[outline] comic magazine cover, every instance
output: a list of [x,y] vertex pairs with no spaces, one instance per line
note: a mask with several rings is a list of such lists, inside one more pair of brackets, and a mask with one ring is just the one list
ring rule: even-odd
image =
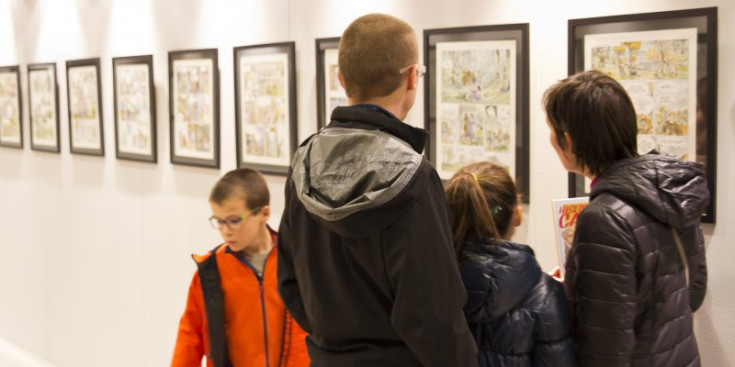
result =
[[560,269],[560,273],[563,279],[565,268],[565,260],[570,249],[573,241],[576,224],[579,215],[588,204],[590,197],[580,197],[552,200],[552,205],[555,237],[557,258]]

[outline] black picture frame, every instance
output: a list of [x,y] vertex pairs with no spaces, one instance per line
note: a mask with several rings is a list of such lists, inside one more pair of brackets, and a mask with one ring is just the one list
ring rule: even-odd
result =
[[[60,153],[60,147],[61,137],[59,111],[59,98],[56,65],[55,63],[35,63],[27,65],[29,106],[30,141],[32,150],[56,153]],[[51,135],[50,139],[42,139],[41,137],[47,135]]]
[[[656,31],[665,32],[674,32],[696,28],[696,91],[689,94],[687,101],[688,106],[695,104],[701,107],[693,122],[691,117],[684,121],[689,126],[696,124],[694,145],[695,159],[704,165],[711,197],[710,204],[702,218],[702,222],[715,223],[716,186],[717,72],[717,7],[648,13],[610,16],[568,20],[568,74],[572,75],[585,69],[585,58],[585,37],[592,37],[615,37],[623,33]],[[588,185],[583,176],[573,173],[569,173],[569,197],[585,196],[589,194]],[[630,80],[637,80],[638,70],[632,75],[629,66],[612,77],[625,75],[626,69]],[[659,77],[669,72],[663,67],[667,64],[661,56]],[[633,61],[638,60],[640,45],[639,40],[634,53],[628,50],[628,55],[636,56]],[[655,120],[655,112],[651,114],[647,121]],[[641,125],[641,113],[639,109],[639,130]],[[688,151],[692,151],[691,144],[687,144]],[[624,50],[617,50],[619,55],[623,55]],[[619,66],[626,62],[616,61]],[[688,116],[692,116],[691,112],[687,109]],[[688,86],[693,84],[690,78]],[[642,154],[647,151],[638,151]]]
[[153,73],[153,55],[141,55],[137,56],[116,57],[112,59],[113,75],[113,86],[115,122],[115,143],[117,159],[140,161],[153,163],[157,163],[157,134],[156,103]]
[[[331,117],[331,112],[333,108],[339,105],[346,105],[347,100],[344,91],[337,78],[337,62],[336,54],[339,47],[340,37],[332,37],[328,38],[319,38],[315,40],[316,52],[317,98],[317,129],[321,129],[327,125]],[[329,67],[329,72],[325,71]]]
[[[0,146],[21,149],[23,148],[23,126],[22,101],[20,75],[20,69],[19,65],[14,65],[10,66],[4,66],[0,67],[0,74],[7,74],[0,77]],[[5,136],[5,130],[9,128],[16,130],[12,139]],[[11,116],[6,116],[6,111],[11,111]]]
[[[90,58],[88,59],[72,60],[66,61],[67,98],[70,148],[71,153],[98,156],[104,156],[105,152],[104,139],[104,132],[100,69],[100,58]],[[91,120],[97,121],[90,124]],[[90,132],[91,136],[85,136]],[[96,98],[96,101],[90,100]]]
[[[207,49],[172,51],[168,52],[169,88],[169,109],[170,129],[171,163],[200,167],[219,168],[220,164],[219,76],[218,61],[218,49]],[[183,78],[180,85],[176,84],[179,77]],[[199,120],[190,120],[190,115]],[[188,131],[178,131],[179,127]]]
[[[295,55],[295,41],[237,47],[233,48],[235,97],[237,166],[251,168],[264,173],[283,175],[287,175],[291,157],[297,148],[297,105]],[[273,106],[278,106],[274,112]]]
[[[460,167],[484,158],[473,154],[468,154],[466,159],[459,159],[453,164],[443,165],[438,156],[440,146],[437,120],[439,103],[438,91],[437,44],[445,44],[449,47],[461,47],[488,41],[501,41],[508,46],[508,65],[513,63],[509,60],[515,59],[514,68],[515,74],[508,70],[507,92],[509,101],[506,109],[496,102],[494,106],[489,101],[484,107],[484,113],[488,115],[487,125],[490,120],[488,107],[493,107],[495,122],[501,121],[497,111],[506,110],[509,117],[508,122],[515,131],[514,135],[503,131],[502,124],[496,131],[501,142],[508,139],[506,151],[513,153],[515,169],[515,181],[524,203],[528,203],[530,199],[529,184],[529,120],[529,23],[434,29],[423,30],[424,62],[428,65],[425,83],[424,104],[425,128],[429,131],[430,137],[424,153],[434,164],[442,179],[447,179]],[[482,93],[489,93],[487,88],[482,88],[477,84],[476,91],[468,92],[463,98],[469,99],[474,95],[475,103],[466,103],[467,107],[463,107],[457,102],[457,119],[454,124],[447,122],[449,128],[461,129],[460,121],[460,112],[462,108],[476,108],[487,102],[481,100],[489,98]],[[465,84],[474,84],[465,82],[463,69],[460,76],[460,80],[453,83],[451,77],[447,88],[459,88]],[[457,147],[460,138],[458,135],[455,144],[445,143],[452,152],[462,151],[462,147]],[[495,78],[485,77],[486,84],[493,86],[499,74]],[[503,81],[497,90],[503,93],[506,87]],[[515,148],[510,146],[511,135],[515,137]],[[514,93],[510,90],[513,76],[515,78]],[[481,135],[481,144],[485,144],[485,135]],[[487,141],[488,146],[501,146],[494,143]],[[460,98],[456,95],[448,100]],[[486,155],[486,148],[480,148]],[[477,69],[490,69],[484,66]],[[469,80],[474,80],[472,74]],[[474,73],[470,69],[467,73]],[[511,49],[515,50],[514,56]]]

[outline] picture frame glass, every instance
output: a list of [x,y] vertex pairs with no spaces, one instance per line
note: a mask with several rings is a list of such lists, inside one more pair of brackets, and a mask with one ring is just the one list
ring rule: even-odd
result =
[[172,92],[173,98],[173,152],[177,156],[200,159],[212,159],[215,155],[215,114],[214,83],[215,73],[213,59],[180,59],[173,61],[173,88]]
[[[623,15],[595,18],[573,19],[569,21],[569,74],[592,69],[599,70],[617,80],[627,92],[636,110],[638,131],[637,140],[639,155],[654,151],[686,161],[694,161],[703,164],[710,191],[711,201],[702,222],[714,222],[716,154],[716,116],[717,46],[716,7],[665,12]],[[569,173],[569,197],[576,197],[590,194],[590,180],[580,175]]]
[[98,68],[96,65],[81,65],[68,67],[68,83],[69,91],[68,96],[70,123],[71,150],[102,151],[102,116],[101,116],[98,85],[99,81]]
[[37,66],[31,65],[28,71],[29,101],[31,136],[31,145],[33,149],[46,150],[58,152],[60,139],[59,134],[58,98],[57,91],[56,72],[55,65],[41,65]]
[[18,67],[4,67],[0,69],[0,145],[12,147],[22,147],[22,121],[21,102]]
[[240,115],[239,127],[240,135],[239,145],[243,148],[239,158],[239,165],[253,163],[269,165],[288,166],[290,162],[291,150],[291,111],[290,82],[291,76],[288,53],[274,53],[272,54],[242,55],[238,58],[239,76],[238,87],[241,92],[239,101]]
[[115,69],[116,127],[116,140],[118,152],[118,156],[129,157],[153,157],[155,153],[154,128],[154,117],[151,112],[153,99],[151,94],[152,88],[150,84],[151,76],[151,66],[146,63],[119,63],[114,65]]
[[492,161],[506,168],[512,177],[516,176],[515,150],[516,142],[515,106],[516,70],[516,42],[512,40],[495,41],[443,42],[436,43],[437,107],[438,127],[437,131],[436,168],[441,178],[448,179],[463,166],[474,161],[485,160]]
[[434,165],[441,179],[448,180],[460,169],[468,164],[484,161],[489,161],[507,169],[517,186],[522,202],[530,203],[529,180],[529,139],[528,76],[529,70],[528,23],[458,28],[432,29],[424,31],[424,61],[427,65],[425,85],[425,127],[429,132],[429,141],[426,148],[426,154]]

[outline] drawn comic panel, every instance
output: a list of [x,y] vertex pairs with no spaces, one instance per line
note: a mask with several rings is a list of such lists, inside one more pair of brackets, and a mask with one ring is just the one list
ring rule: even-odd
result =
[[55,74],[52,69],[38,69],[29,71],[30,118],[32,129],[32,141],[34,145],[48,146],[55,147],[57,143],[57,122],[56,107]]
[[117,97],[118,145],[121,152],[145,155],[151,155],[153,147],[151,132],[151,116],[149,74],[149,69],[147,64],[116,65]]
[[18,94],[18,76],[16,71],[11,71],[7,72],[0,72],[0,141],[6,143],[21,144],[21,129],[20,112],[19,108],[20,104],[20,98]]
[[175,155],[196,158],[207,159],[214,156],[214,78],[213,61],[209,59],[184,59],[173,61],[173,91],[174,95],[173,104],[175,141],[174,146]]
[[[694,160],[696,156],[695,136],[696,132],[696,60],[697,30],[693,28],[590,35],[585,36],[585,69],[593,68],[604,72],[619,81],[630,95],[636,109],[639,139],[639,152],[644,153],[652,149],[687,160]],[[675,137],[675,139],[664,139],[668,137]]]
[[289,112],[289,90],[288,53],[251,55],[240,57],[240,70],[241,110],[244,117],[241,122],[242,139],[241,143],[244,148],[243,160],[260,163],[284,165],[288,163],[289,123],[290,119]]
[[486,121],[485,138],[485,150],[487,151],[508,153],[515,148],[514,144],[515,140],[514,134],[515,130],[515,121],[511,120],[512,111],[509,105],[488,105],[483,107]]
[[511,99],[515,72],[515,41],[479,41],[475,42],[441,42],[436,44],[438,73],[438,93],[441,103],[509,104]]
[[68,69],[69,81],[69,103],[71,122],[71,130],[72,146],[75,148],[92,149],[101,149],[101,138],[99,106],[98,95],[97,68],[91,65],[85,66],[72,67]]

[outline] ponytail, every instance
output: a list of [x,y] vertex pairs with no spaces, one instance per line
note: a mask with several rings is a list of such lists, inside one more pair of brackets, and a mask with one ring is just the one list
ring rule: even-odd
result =
[[452,226],[454,238],[455,251],[459,257],[463,243],[472,238],[481,239],[493,238],[502,240],[509,231],[514,210],[518,202],[517,190],[507,171],[502,167],[490,162],[479,162],[464,167],[457,172],[444,188],[452,214]]

